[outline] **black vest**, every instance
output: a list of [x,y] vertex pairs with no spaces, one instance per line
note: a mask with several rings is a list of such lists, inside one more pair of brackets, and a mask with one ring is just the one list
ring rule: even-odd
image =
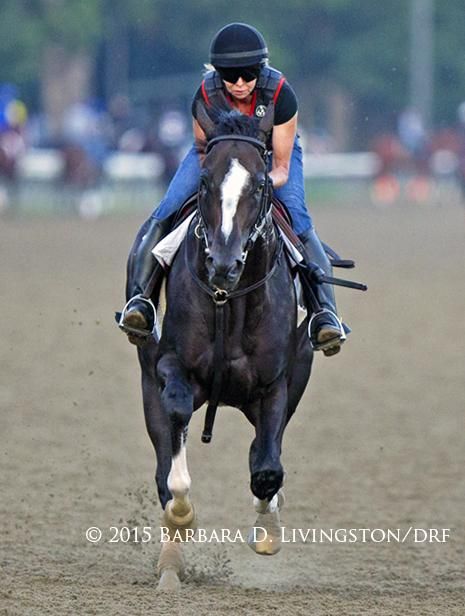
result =
[[[269,66],[264,66],[261,70],[254,92],[256,95],[253,113],[256,117],[263,117],[267,106],[274,98],[281,88],[285,80],[281,72]],[[223,83],[218,73],[214,70],[207,73],[202,83],[202,100],[208,106],[216,104],[219,92],[224,92]]]

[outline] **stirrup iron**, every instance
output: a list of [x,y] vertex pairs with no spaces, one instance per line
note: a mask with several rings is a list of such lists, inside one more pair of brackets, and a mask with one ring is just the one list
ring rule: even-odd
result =
[[[308,328],[308,336],[310,340],[312,347],[314,351],[322,350],[324,351],[333,347],[338,342],[340,346],[347,338],[346,331],[342,322],[334,311],[324,308],[317,312],[312,315],[309,321]],[[320,343],[313,342],[312,337],[312,324],[314,319],[323,313],[327,313],[331,315],[335,318],[338,323],[339,327],[339,335],[336,335]]]
[[[152,335],[156,335],[158,338],[157,318],[157,314],[155,306],[150,298],[144,297],[141,293],[130,298],[123,308],[118,324],[119,328],[126,333],[133,334],[142,338],[147,338]],[[154,325],[152,330],[144,329],[138,329],[124,324],[124,320],[128,309],[134,300],[140,301],[150,306],[153,314],[153,321]]]

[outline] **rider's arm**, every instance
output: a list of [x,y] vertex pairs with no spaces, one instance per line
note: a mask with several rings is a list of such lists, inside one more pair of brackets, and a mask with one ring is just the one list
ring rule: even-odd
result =
[[277,188],[283,185],[287,182],[289,174],[290,161],[295,138],[297,130],[297,112],[291,119],[284,123],[273,127],[272,146],[272,170],[269,175],[273,182],[273,186]]

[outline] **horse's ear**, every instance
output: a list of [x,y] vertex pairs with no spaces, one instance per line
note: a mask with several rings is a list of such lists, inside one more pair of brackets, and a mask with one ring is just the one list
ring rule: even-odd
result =
[[203,103],[199,99],[196,103],[196,118],[200,126],[204,132],[208,140],[214,136],[215,130],[215,124],[208,114]]
[[272,130],[274,123],[274,116],[275,106],[273,101],[268,105],[264,116],[260,119],[258,127],[259,131],[263,132],[266,138],[268,137]]

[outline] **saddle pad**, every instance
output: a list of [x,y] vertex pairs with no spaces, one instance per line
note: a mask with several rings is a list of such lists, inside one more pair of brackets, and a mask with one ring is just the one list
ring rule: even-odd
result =
[[179,247],[186,235],[191,221],[195,214],[194,210],[190,215],[186,218],[172,231],[153,248],[152,253],[164,269],[168,269],[171,265]]

